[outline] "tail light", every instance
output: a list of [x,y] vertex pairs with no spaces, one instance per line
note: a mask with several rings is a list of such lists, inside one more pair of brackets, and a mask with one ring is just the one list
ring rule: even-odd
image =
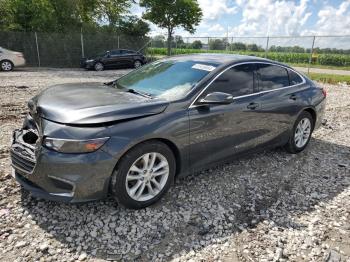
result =
[[327,97],[327,93],[325,89],[323,88],[321,88],[323,96],[326,97]]

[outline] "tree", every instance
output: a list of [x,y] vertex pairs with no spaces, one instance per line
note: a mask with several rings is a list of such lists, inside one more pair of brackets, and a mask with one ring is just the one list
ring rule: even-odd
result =
[[212,50],[225,50],[226,45],[226,41],[224,41],[221,39],[214,39],[209,41],[209,49]]
[[173,36],[172,47],[179,48],[187,48],[187,46],[185,42],[183,40],[182,36],[176,35],[174,38]]
[[165,47],[165,37],[162,35],[157,35],[153,37],[152,42],[152,46],[157,48],[161,48]]
[[131,1],[127,0],[88,0],[91,1],[95,1],[96,6],[95,13],[96,17],[100,20],[107,22],[110,27],[115,27],[118,23],[118,22],[122,20],[122,15],[126,13],[131,6]]
[[0,0],[0,30],[4,30],[9,29],[9,25],[13,23],[13,17],[11,13],[10,2],[7,0]]
[[124,34],[135,36],[143,36],[147,35],[150,31],[150,29],[149,24],[135,16],[127,16],[127,17],[121,20],[118,27],[120,32]]
[[234,50],[246,50],[246,45],[244,43],[238,42],[233,43],[231,45],[231,49]]
[[0,28],[4,30],[11,30],[33,32],[31,31],[48,32],[59,32],[76,31],[82,28],[96,29],[104,27],[106,25],[114,30],[127,12],[131,5],[130,0],[0,0]]
[[191,48],[194,49],[201,49],[202,47],[202,42],[200,40],[196,40],[192,42],[194,43],[191,44]]
[[168,41],[168,48],[167,52],[169,56],[171,52],[171,41],[173,33],[175,28],[180,27],[187,31],[191,33],[195,33],[195,26],[197,26],[201,20],[202,16],[202,11],[199,6],[198,2],[195,0],[140,0],[140,6],[146,9],[142,17],[162,28],[167,29]]
[[30,0],[26,1],[18,0],[12,0],[14,1],[9,1],[9,3],[12,15],[12,23],[7,26],[14,30],[27,31],[50,31],[55,29],[54,22],[53,14],[53,10],[51,5],[49,1],[45,0]]
[[254,52],[259,51],[259,46],[258,48],[257,44],[248,44],[247,46],[247,50],[250,51],[256,51]]

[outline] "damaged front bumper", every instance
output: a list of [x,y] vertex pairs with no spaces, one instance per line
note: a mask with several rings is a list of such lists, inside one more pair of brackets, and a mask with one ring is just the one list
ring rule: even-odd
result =
[[67,185],[61,184],[61,188],[66,192],[58,192],[62,190],[58,190],[57,192],[48,192],[30,179],[35,175],[34,170],[37,164],[37,159],[39,152],[37,151],[39,147],[37,143],[39,139],[37,131],[33,129],[18,129],[13,132],[11,151],[10,149],[12,170],[12,174],[18,183],[20,183],[23,188],[31,192],[34,197],[43,198],[49,200],[69,202],[73,199],[74,193],[74,185],[69,183]]
[[78,154],[71,154],[61,153],[47,149],[41,145],[42,140],[35,128],[31,128],[35,125],[30,125],[30,128],[26,127],[14,131],[10,152],[11,158],[12,172],[15,179],[20,184],[35,197],[56,201],[69,202],[81,202],[90,201],[106,197],[108,193],[109,180],[114,168],[116,161],[111,155],[102,150],[98,150],[92,153]]

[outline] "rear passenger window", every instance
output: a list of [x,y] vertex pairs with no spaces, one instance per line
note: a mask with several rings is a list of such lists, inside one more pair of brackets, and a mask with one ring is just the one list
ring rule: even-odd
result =
[[259,90],[261,91],[265,91],[272,90],[278,88],[289,86],[289,79],[287,71],[285,68],[279,66],[268,64],[259,64],[259,71],[258,69],[259,77]]
[[120,55],[121,54],[121,50],[112,50],[111,52],[110,50],[110,55],[115,56]]
[[205,93],[207,94],[213,92],[222,92],[231,94],[235,97],[249,94],[253,93],[254,87],[254,75],[255,65],[251,64],[246,64],[244,65],[240,65],[229,69],[219,76],[210,86]]
[[303,82],[302,78],[295,72],[291,70],[288,70],[289,75],[290,85],[295,85],[299,84]]

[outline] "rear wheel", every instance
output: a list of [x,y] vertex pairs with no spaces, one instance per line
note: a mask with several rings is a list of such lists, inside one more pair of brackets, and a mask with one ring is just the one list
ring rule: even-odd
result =
[[311,138],[311,136],[313,129],[313,124],[314,122],[312,116],[309,112],[303,111],[296,121],[293,127],[293,130],[290,138],[288,142],[285,147],[288,152],[293,153],[298,153],[304,150],[307,146]]
[[134,68],[138,68],[142,66],[142,65],[141,61],[137,60],[135,60],[134,63]]
[[104,69],[104,65],[102,63],[98,62],[94,65],[94,69],[97,71],[103,71]]
[[120,161],[112,176],[111,189],[113,195],[120,204],[128,208],[137,209],[146,207],[158,201],[167,191],[170,187],[174,179],[176,165],[174,156],[170,148],[161,142],[155,141],[142,143],[130,150]]
[[13,66],[14,67],[12,62],[8,60],[4,60],[0,62],[1,66],[1,70],[5,71],[9,71],[13,70]]

